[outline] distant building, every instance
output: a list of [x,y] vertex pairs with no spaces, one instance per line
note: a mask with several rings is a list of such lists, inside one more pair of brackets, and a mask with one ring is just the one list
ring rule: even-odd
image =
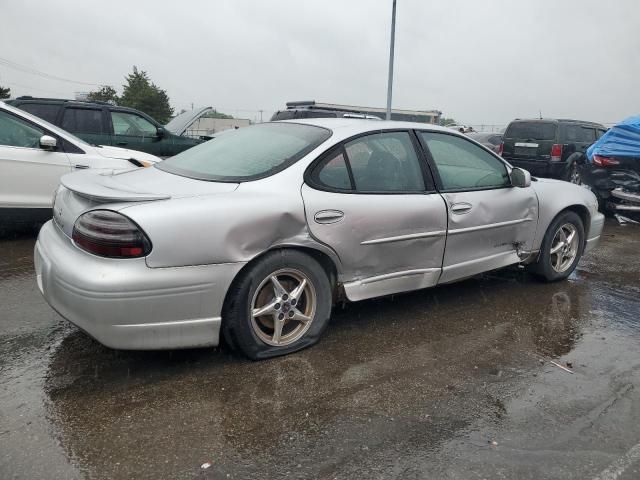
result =
[[238,128],[247,126],[251,123],[249,119],[239,119],[235,118],[227,119],[205,117],[201,117],[187,128],[185,135],[192,137],[210,136],[215,133],[234,128]]

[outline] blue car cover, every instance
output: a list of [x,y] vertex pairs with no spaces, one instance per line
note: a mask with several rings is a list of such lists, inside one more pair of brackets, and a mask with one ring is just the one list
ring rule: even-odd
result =
[[640,115],[636,115],[628,118],[612,127],[596,142],[588,148],[587,153],[588,162],[591,162],[594,155],[599,155],[607,157],[636,157],[640,158]]

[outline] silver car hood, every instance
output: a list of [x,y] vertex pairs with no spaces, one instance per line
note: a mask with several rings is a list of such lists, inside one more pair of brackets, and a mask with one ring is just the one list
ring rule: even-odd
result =
[[60,181],[64,187],[84,197],[103,202],[134,202],[158,200],[165,200],[171,198],[180,198],[231,192],[238,187],[238,183],[227,183],[200,181],[168,173],[152,167],[115,172],[99,172],[89,171],[77,172],[63,176]]
[[175,135],[183,135],[189,127],[203,115],[214,108],[211,107],[203,107],[193,110],[184,112],[178,115],[165,125],[165,128]]

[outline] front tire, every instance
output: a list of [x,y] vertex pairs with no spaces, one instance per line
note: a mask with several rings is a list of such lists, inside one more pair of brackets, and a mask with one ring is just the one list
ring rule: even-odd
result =
[[256,360],[279,356],[294,352],[315,344],[328,324],[332,303],[332,293],[329,278],[320,264],[310,256],[296,250],[278,250],[267,254],[241,274],[228,293],[223,312],[223,333],[227,342],[234,346],[251,359]]
[[575,212],[565,211],[557,216],[548,228],[543,240],[540,253],[537,262],[528,267],[529,271],[544,281],[551,282],[565,279],[573,272],[583,253],[585,233],[582,220]]

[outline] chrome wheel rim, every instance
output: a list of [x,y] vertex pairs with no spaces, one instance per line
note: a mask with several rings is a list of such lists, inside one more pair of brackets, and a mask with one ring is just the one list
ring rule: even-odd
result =
[[579,236],[576,226],[570,223],[566,223],[557,230],[552,241],[550,252],[550,260],[552,268],[558,273],[562,273],[571,267],[578,253],[579,245]]
[[315,316],[317,301],[316,291],[310,279],[301,271],[294,269],[287,268],[275,271],[262,280],[255,292],[250,307],[251,324],[255,334],[265,343],[272,346],[285,346],[293,343],[300,339],[310,328]]

